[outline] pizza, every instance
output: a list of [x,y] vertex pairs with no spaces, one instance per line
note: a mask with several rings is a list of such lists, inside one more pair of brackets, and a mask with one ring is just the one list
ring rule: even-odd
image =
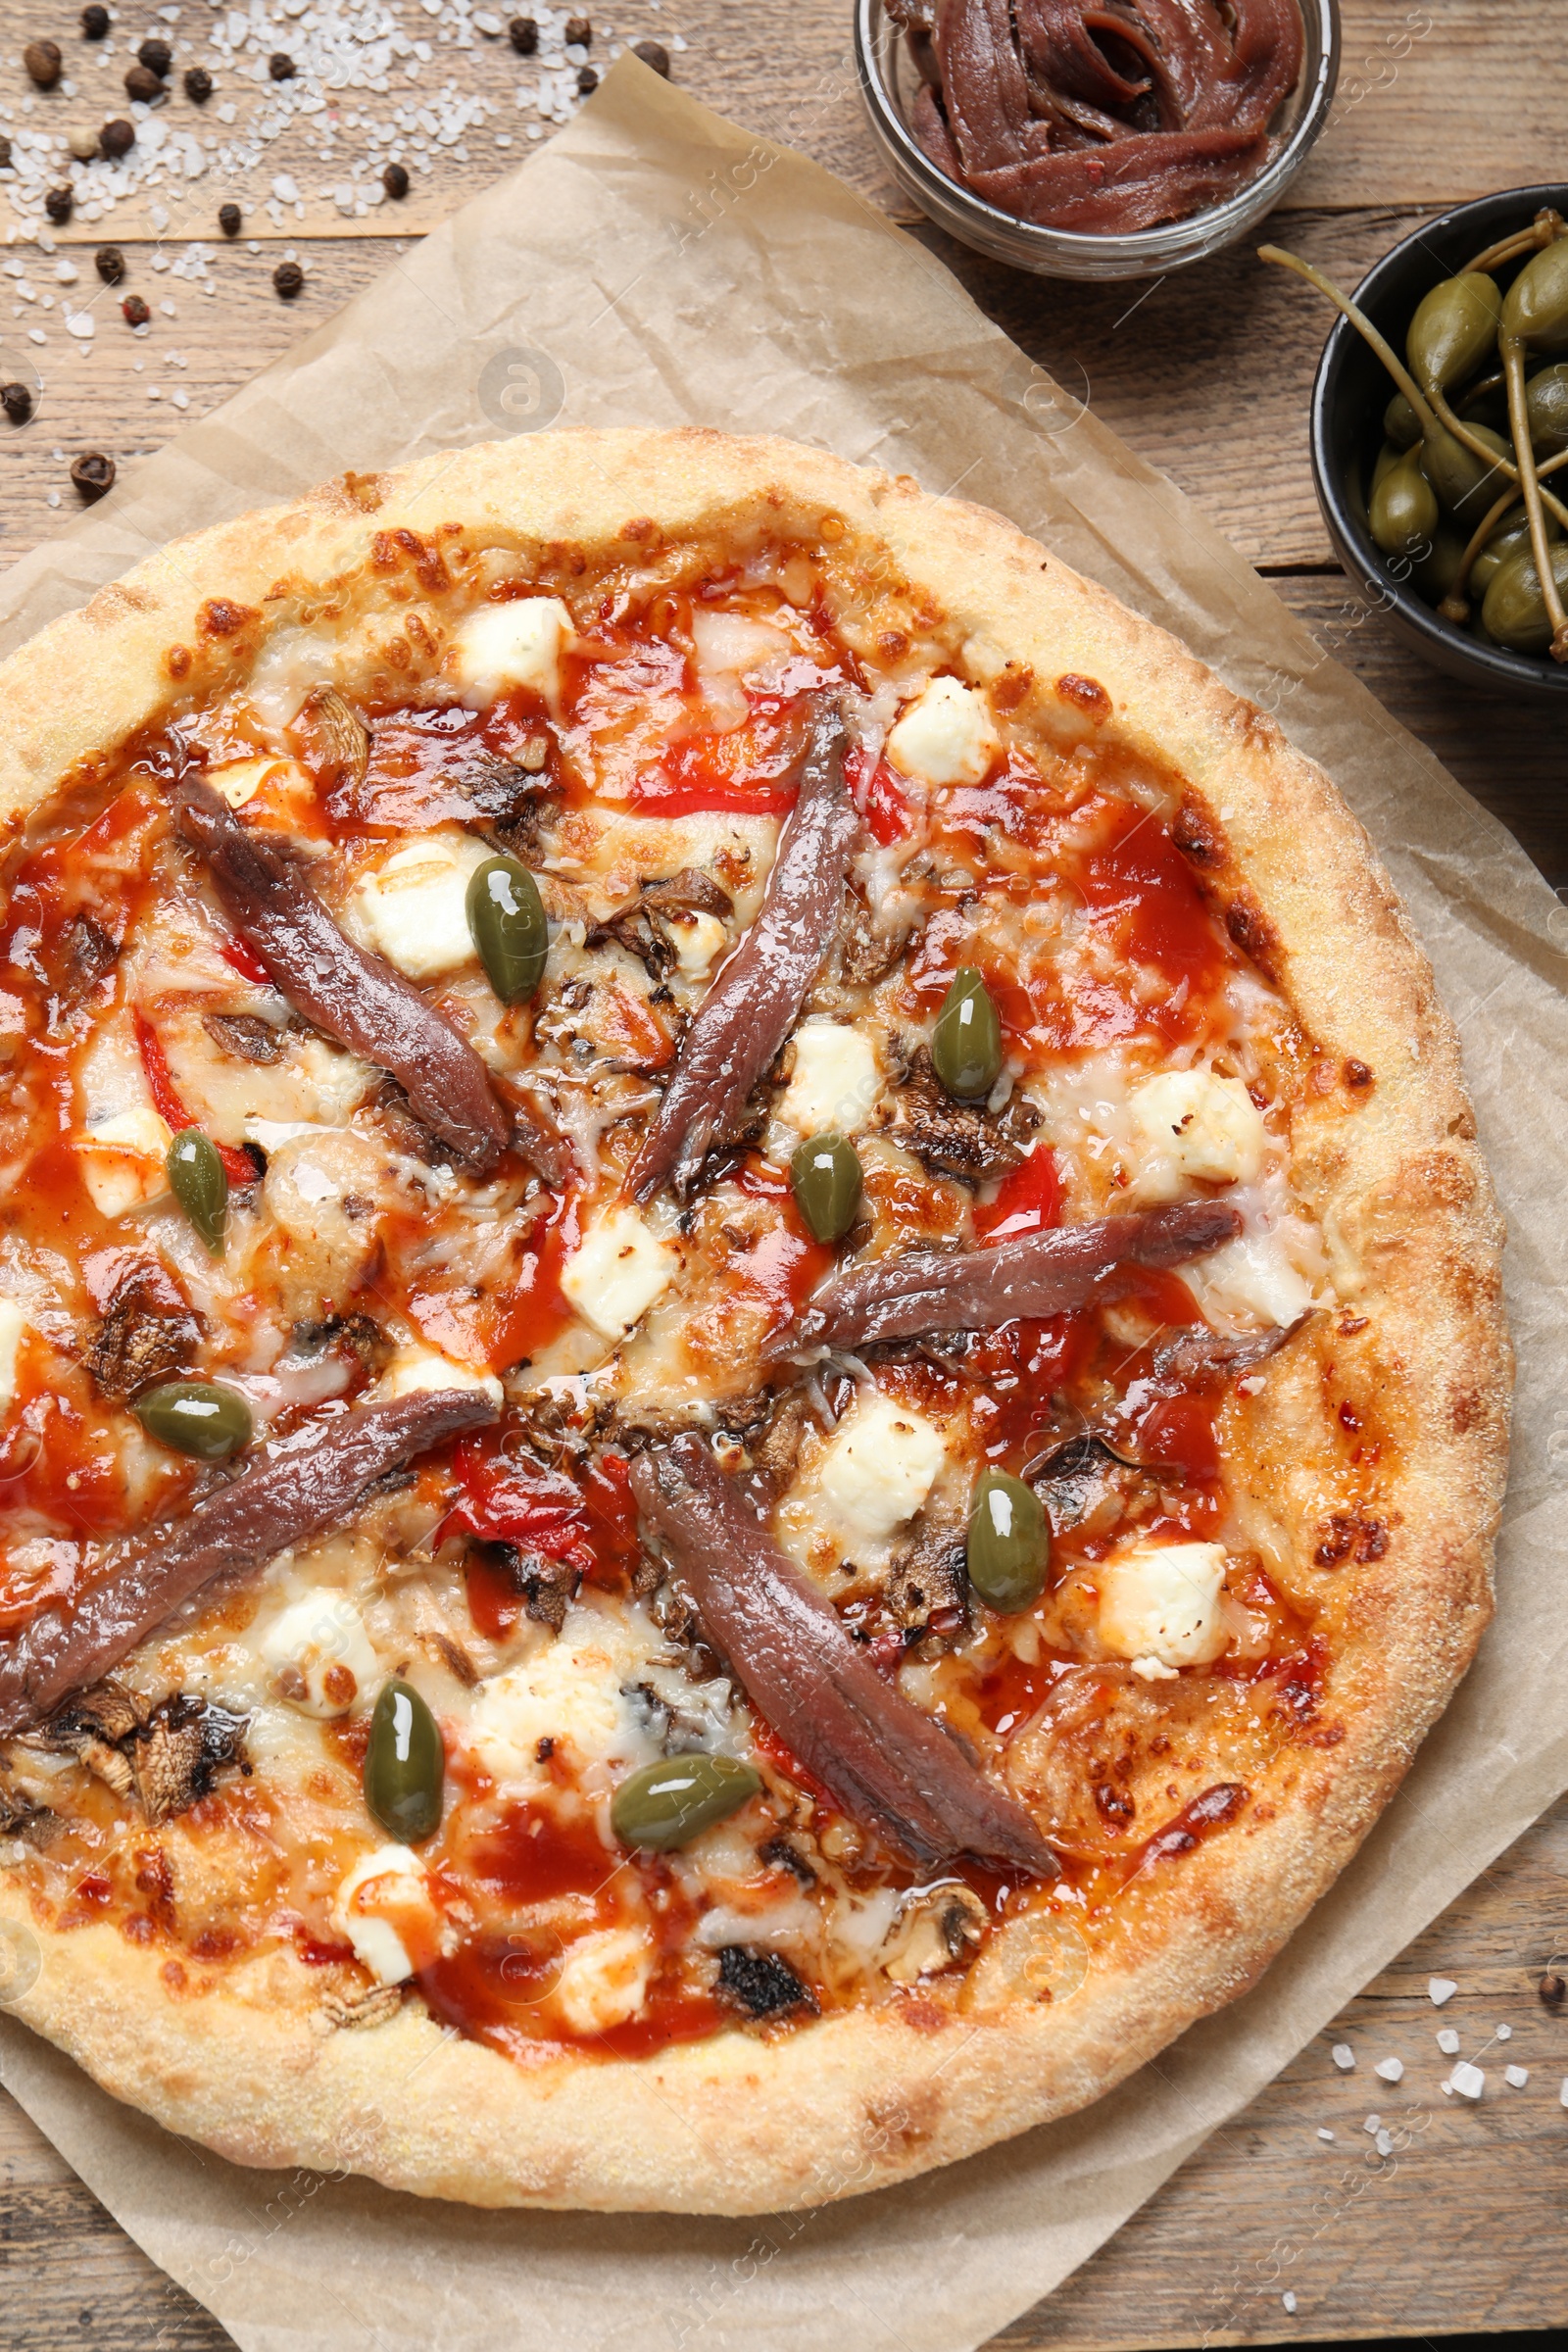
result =
[[1386,876],[1326,777],[1180,647],[997,516],[781,441],[625,430],[549,434],[366,475],[173,545],[48,629],[3,671],[0,1182],[0,1877],[9,2006],[121,2098],[239,2163],[352,2168],[398,2188],[483,2204],[742,2212],[820,2203],[918,2174],[1086,2104],[1256,1978],[1366,1835],[1465,1669],[1487,1618],[1510,1390],[1496,1217],[1447,1019]]

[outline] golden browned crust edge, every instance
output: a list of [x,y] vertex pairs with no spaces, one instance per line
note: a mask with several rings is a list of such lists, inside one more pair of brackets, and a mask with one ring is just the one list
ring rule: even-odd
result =
[[1271,1797],[1191,1855],[1100,1960],[1075,1999],[979,2020],[909,2000],[885,2013],[837,2016],[770,2041],[732,2034],[638,2062],[571,2059],[525,2071],[409,2011],[375,2031],[317,2035],[299,2011],[223,1990],[175,2000],[161,1982],[158,1957],[100,1926],[62,1935],[38,1926],[44,1968],[15,2011],[75,2057],[108,2089],[240,2163],[358,2169],[396,2187],[479,2203],[741,2213],[821,2202],[905,2179],[1088,2103],[1257,1977],[1366,1835],[1465,1669],[1490,1612],[1490,1548],[1504,1479],[1511,1364],[1500,1305],[1500,1226],[1460,1076],[1456,1039],[1382,866],[1327,778],[1183,649],[997,517],[793,445],[703,431],[540,435],[345,484],[169,547],[0,669],[0,822],[15,824],[74,768],[253,652],[262,618],[227,632],[211,627],[213,600],[264,616],[274,582],[353,574],[374,531],[462,529],[472,542],[537,551],[608,543],[650,514],[671,540],[758,513],[805,534],[828,512],[930,597],[968,639],[977,669],[1004,655],[1031,666],[1042,688],[1067,672],[1098,679],[1113,706],[1105,724],[1188,785],[1212,888],[1274,967],[1324,1053],[1376,1073],[1372,1094],[1348,1119],[1337,1096],[1300,1118],[1297,1172],[1380,1335],[1384,1411],[1399,1436],[1396,1528],[1384,1558],[1346,1575],[1335,1702],[1339,1746],[1284,1748],[1255,1793]]

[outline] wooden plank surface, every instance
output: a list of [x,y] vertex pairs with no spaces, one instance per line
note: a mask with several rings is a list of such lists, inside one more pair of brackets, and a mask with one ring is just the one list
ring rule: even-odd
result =
[[[1535,1983],[1568,1941],[1568,1804],[1534,1829],[1064,2287],[997,2339],[1007,2347],[1146,2347],[1556,2327],[1568,2324],[1566,2016],[1542,2007]],[[44,394],[32,424],[0,430],[0,563],[60,529],[74,509],[68,462],[82,450],[153,451],[374,277],[406,243],[525,153],[534,117],[514,100],[535,78],[500,40],[443,41],[457,19],[407,6],[408,30],[433,43],[421,84],[483,96],[495,111],[436,157],[405,202],[345,219],[330,195],[344,169],[312,156],[310,118],[285,127],[257,169],[129,200],[101,221],[74,220],[49,256],[16,243],[34,302],[0,275],[0,377],[39,368]],[[919,232],[1005,330],[1196,498],[1312,629],[1513,830],[1554,885],[1568,891],[1561,721],[1439,680],[1348,599],[1316,512],[1305,452],[1304,402],[1327,321],[1306,290],[1264,270],[1247,248],[1152,286],[1089,289],[1038,282],[982,262],[923,226]],[[1568,47],[1553,38],[1541,0],[1346,0],[1343,83],[1328,134],[1270,232],[1350,281],[1426,214],[1471,195],[1564,173]],[[0,2094],[0,2339],[10,2352],[223,2346],[229,2339],[140,2255],[10,2101]],[[902,220],[912,216],[869,145],[850,62],[850,0],[621,0],[597,26],[595,55],[650,34],[674,46],[674,78],[737,121],[802,148]],[[122,107],[119,78],[155,11],[120,7],[114,57],[84,59],[73,0],[0,0],[0,129],[91,127]],[[1489,2076],[1478,2109],[1442,2096],[1438,2026],[1452,2026]],[[28,96],[19,50],[39,34],[60,39],[76,91]],[[127,253],[127,283],[110,293],[91,271],[93,247],[110,234]],[[298,304],[277,300],[270,271],[286,250],[309,266]],[[226,246],[216,231],[217,204],[233,195],[248,206],[243,238]],[[117,305],[133,288],[153,306],[153,324],[133,338]],[[278,173],[298,182],[305,217],[265,210]],[[93,310],[91,338],[64,332],[65,298]],[[1433,1973],[1461,1987],[1440,2017],[1424,1991]],[[172,273],[197,239],[214,249],[195,280]],[[1386,2156],[1360,2127],[1372,2112],[1395,2136]],[[1405,2062],[1394,2089],[1370,2072],[1384,2055]],[[1334,2041],[1358,2052],[1354,2074],[1334,2068]],[[1502,2082],[1507,2062],[1530,2069],[1523,2090]],[[176,97],[168,119],[189,127],[193,110]]]

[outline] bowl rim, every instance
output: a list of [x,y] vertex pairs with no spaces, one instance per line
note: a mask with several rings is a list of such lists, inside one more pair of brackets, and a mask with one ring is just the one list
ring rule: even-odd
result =
[[[897,154],[898,161],[938,205],[968,215],[992,237],[1039,239],[1039,253],[1090,261],[1112,253],[1148,259],[1150,269],[1186,267],[1245,233],[1282,195],[1326,127],[1338,82],[1342,44],[1341,0],[1298,0],[1304,20],[1316,20],[1320,48],[1316,73],[1298,120],[1271,164],[1223,202],[1171,222],[1141,230],[1098,233],[1057,229],[1025,220],[988,202],[935,169],[915,141],[877,68],[875,30],[887,12],[883,0],[855,0],[854,58],[864,105]],[[1184,240],[1200,233],[1200,226],[1214,231],[1212,242],[1190,254],[1180,250]],[[1234,221],[1230,235],[1218,232],[1216,223]]]
[[[1344,496],[1333,474],[1330,444],[1331,416],[1343,369],[1361,340],[1350,321],[1340,314],[1329,328],[1314,375],[1309,417],[1309,449],[1315,490],[1322,514],[1342,560],[1357,591],[1395,616],[1449,673],[1457,666],[1497,686],[1519,685],[1534,693],[1568,694],[1568,666],[1480,644],[1441,618],[1410,586],[1390,574],[1385,557]],[[1568,181],[1530,184],[1474,198],[1428,218],[1380,257],[1355,287],[1356,300],[1378,323],[1376,307],[1387,280],[1415,249],[1474,219],[1491,230],[1504,230],[1512,214],[1522,225],[1546,204],[1568,213]],[[1429,256],[1436,280],[1445,266],[1434,256]]]

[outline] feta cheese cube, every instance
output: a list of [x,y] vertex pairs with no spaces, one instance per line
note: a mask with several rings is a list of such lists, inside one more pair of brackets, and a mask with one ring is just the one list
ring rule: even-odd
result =
[[323,1720],[344,1716],[377,1680],[378,1664],[358,1610],[344,1592],[324,1590],[307,1594],[284,1609],[263,1636],[260,1645],[261,1658],[279,1680],[281,1696],[302,1713]]
[[629,1332],[673,1279],[676,1264],[668,1248],[658,1240],[640,1213],[627,1205],[612,1209],[591,1226],[561,1275],[562,1291],[578,1313],[605,1338],[617,1342]]
[[173,1135],[165,1121],[149,1103],[115,1114],[89,1127],[78,1147],[82,1155],[84,1181],[96,1208],[104,1218],[118,1218],[161,1196],[168,1188],[166,1156]]
[[1153,1659],[1170,1668],[1208,1662],[1219,1655],[1229,1639],[1220,1598],[1226,1568],[1226,1552],[1218,1543],[1136,1544],[1109,1555],[1098,1570],[1100,1639],[1109,1653],[1131,1659]]
[[850,1136],[863,1128],[881,1093],[882,1077],[871,1041],[858,1030],[822,1017],[804,1021],[794,1035],[794,1072],[778,1106],[778,1116],[807,1138],[832,1129]]
[[499,1407],[505,1396],[500,1378],[478,1367],[456,1359],[436,1349],[409,1346],[395,1356],[382,1377],[379,1393],[384,1400],[390,1401],[413,1394],[471,1389],[483,1392]]
[[569,1608],[557,1639],[516,1665],[485,1680],[476,1692],[467,1737],[472,1749],[499,1785],[531,1790],[547,1785],[551,1775],[537,1753],[542,1740],[568,1750],[574,1767],[600,1781],[611,1768],[623,1772],[656,1760],[659,1752],[646,1712],[624,1694],[645,1679],[651,1660],[667,1654],[657,1631],[642,1618],[579,1602]]
[[[1312,1304],[1313,1289],[1288,1255],[1278,1230],[1262,1233],[1243,1233],[1202,1258],[1190,1261],[1180,1271],[1206,1319],[1225,1329],[1239,1322],[1291,1325]],[[1256,1394],[1265,1384],[1260,1376],[1250,1394]]]
[[1249,1183],[1259,1175],[1267,1141],[1262,1119],[1240,1081],[1218,1077],[1208,1070],[1192,1069],[1158,1073],[1134,1089],[1128,1102],[1140,1165],[1137,1188],[1141,1200],[1162,1201],[1176,1200],[1192,1181]]
[[353,885],[345,910],[346,926],[361,945],[375,951],[416,982],[434,978],[475,959],[477,953],[467,919],[466,897],[472,874],[492,854],[484,845],[460,834],[436,833],[398,852]]
[[937,787],[982,782],[1001,747],[982,696],[949,675],[933,678],[915,700],[906,707],[888,736],[886,750],[890,762],[904,774]]
[[399,1983],[411,1976],[419,1962],[408,1945],[434,1946],[439,1936],[423,1865],[412,1848],[393,1842],[361,1858],[339,1885],[331,1913],[332,1924],[351,1945],[357,1957],[383,1985]]
[[19,1351],[28,1327],[22,1308],[12,1299],[0,1298],[0,1415],[8,1409],[15,1396]]
[[922,1506],[946,1458],[942,1436],[929,1420],[871,1388],[863,1391],[840,1421],[817,1465],[816,1482],[821,1499],[852,1544],[858,1539],[884,1540]]
[[457,679],[466,701],[478,709],[510,690],[531,690],[555,707],[561,691],[561,654],[573,632],[572,616],[562,599],[547,597],[530,598],[482,606],[460,627],[452,643]]
[[632,1928],[598,1930],[568,1945],[555,1996],[564,2021],[571,2032],[586,2036],[602,2033],[635,2018],[644,2006],[653,1963],[652,1939]]

